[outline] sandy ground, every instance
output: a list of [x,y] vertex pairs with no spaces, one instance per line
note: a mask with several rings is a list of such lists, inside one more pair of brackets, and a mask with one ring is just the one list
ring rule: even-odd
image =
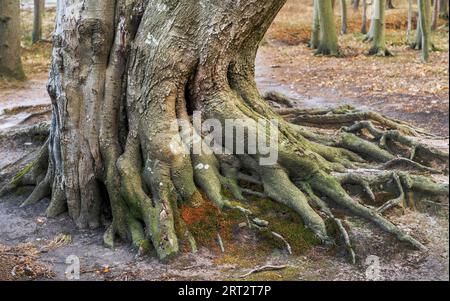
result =
[[[29,187],[20,193],[0,199],[0,279],[49,279],[66,280],[67,259],[76,256],[80,259],[81,280],[224,280],[237,279],[256,266],[245,259],[234,261],[228,260],[227,256],[202,249],[196,254],[184,254],[169,264],[162,264],[153,256],[140,257],[127,245],[118,245],[115,250],[106,249],[102,244],[103,229],[92,231],[78,230],[66,214],[54,219],[46,219],[45,212],[49,199],[31,207],[20,210],[19,205],[30,191]],[[257,59],[257,82],[261,92],[275,90],[297,99],[298,107],[334,107],[348,103],[362,110],[376,110],[391,116],[402,118],[439,134],[448,135],[448,79],[444,78],[447,69],[430,70],[448,61],[448,51],[434,56],[434,63],[426,68],[417,76],[407,77],[402,85],[406,87],[402,94],[391,90],[393,85],[388,78],[384,79],[385,85],[376,87],[383,79],[370,80],[371,71],[386,72],[386,68],[399,73],[398,66],[404,63],[395,60],[384,62],[356,54],[349,64],[347,58],[330,58],[314,57],[305,45],[296,43],[292,45],[271,39],[270,33],[267,42],[261,47]],[[351,234],[358,258],[358,265],[349,265],[345,252],[342,248],[327,250],[319,246],[313,248],[298,256],[289,256],[282,250],[274,249],[272,255],[259,259],[258,265],[270,264],[287,266],[284,270],[255,274],[244,279],[253,280],[449,280],[449,246],[448,207],[438,211],[435,206],[426,206],[417,211],[406,210],[403,214],[392,212],[389,217],[397,224],[423,241],[430,250],[424,253],[411,250],[375,227],[358,218],[349,217],[348,221],[352,226]],[[45,73],[39,73],[24,84],[8,86],[0,89],[0,133],[50,118],[48,114],[23,122],[32,113],[50,104],[45,88],[46,81]],[[36,151],[41,142],[30,140],[16,141],[2,141],[0,145],[0,168]],[[236,240],[243,243],[257,243],[258,239],[253,232],[243,228],[236,233]],[[351,81],[352,71],[367,67],[358,80]],[[439,148],[448,149],[448,139],[432,142]],[[17,255],[1,255],[3,250],[20,246],[24,243],[28,245],[7,252]],[[416,61],[409,60],[408,70],[421,67]],[[400,47],[395,50],[411,57],[417,56]],[[28,266],[20,276],[17,267]],[[23,107],[7,114],[9,109]],[[6,177],[0,171],[0,182]],[[280,16],[286,19],[287,10]],[[61,237],[68,239],[60,243]],[[415,93],[414,86],[419,87]]]

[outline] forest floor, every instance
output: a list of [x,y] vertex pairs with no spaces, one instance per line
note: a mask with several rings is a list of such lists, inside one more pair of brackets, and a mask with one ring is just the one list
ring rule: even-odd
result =
[[[283,270],[259,273],[248,276],[244,280],[365,280],[369,279],[390,280],[449,280],[449,243],[448,206],[440,210],[433,206],[414,211],[407,209],[403,212],[394,210],[389,215],[390,219],[425,243],[430,250],[426,253],[411,250],[369,223],[352,216],[346,220],[352,226],[351,235],[358,258],[356,266],[349,264],[343,247],[329,250],[313,243],[303,242],[294,256],[288,256],[282,248],[270,245],[260,252],[256,252],[263,238],[245,227],[234,227],[232,239],[225,241],[225,255],[218,250],[202,248],[195,254],[182,254],[174,263],[162,264],[153,256],[137,257],[135,252],[123,243],[113,251],[102,246],[103,229],[92,231],[79,231],[65,213],[54,220],[45,218],[45,210],[49,201],[45,200],[34,206],[22,209],[18,207],[31,189],[27,188],[0,200],[0,280],[25,279],[66,279],[67,258],[72,255],[80,257],[81,280],[229,280],[238,279],[249,270],[268,264],[285,266]],[[351,13],[349,25],[350,34],[340,37],[343,58],[316,57],[305,43],[309,38],[310,8],[301,0],[290,0],[275,21],[260,49],[257,60],[257,81],[261,91],[278,91],[296,99],[298,107],[334,107],[349,103],[361,110],[373,110],[414,123],[436,134],[445,135],[449,134],[448,119],[449,108],[448,89],[448,32],[442,28],[434,34],[434,42],[442,51],[432,53],[430,64],[420,64],[419,52],[410,50],[405,44],[404,29],[405,11],[403,7],[388,11],[388,46],[397,55],[391,58],[375,58],[366,56],[368,45],[362,42],[361,34],[354,34],[360,26],[357,15]],[[50,103],[45,88],[51,45],[46,42],[31,46],[28,34],[31,24],[24,21],[23,62],[28,78],[27,82],[16,82],[0,78],[0,134],[26,125],[49,120],[48,107]],[[42,142],[28,139],[17,141],[0,141],[0,169],[37,150]],[[49,39],[54,9],[47,12],[44,38]],[[448,150],[448,140],[432,141],[437,147]],[[31,20],[29,9],[22,12],[22,20]],[[376,260],[379,260],[379,274],[373,275]]]

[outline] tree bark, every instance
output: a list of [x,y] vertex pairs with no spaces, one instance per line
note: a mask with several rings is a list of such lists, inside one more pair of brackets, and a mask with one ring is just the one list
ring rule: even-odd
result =
[[369,52],[370,55],[387,56],[391,55],[389,51],[387,50],[386,45],[386,40],[385,33],[386,29],[385,18],[385,9],[386,4],[385,0],[375,0],[374,15],[374,19],[372,20],[374,28],[373,29],[373,35],[372,46]]
[[313,3],[313,15],[312,30],[310,44],[310,48],[315,49],[317,49],[319,45],[320,41],[320,13],[318,4],[318,0],[314,0]]
[[395,7],[393,3],[393,0],[386,0],[386,5],[388,9],[394,9]]
[[431,9],[430,8],[430,0],[418,0],[419,10],[419,17],[421,25],[421,43],[422,47],[421,58],[423,62],[427,62],[429,59],[429,52],[432,46],[430,35],[430,28],[431,30],[430,21],[430,17],[429,19]]
[[449,20],[449,1],[447,0],[440,0],[440,16],[442,19]]
[[[421,57],[423,61],[427,61],[429,56],[429,51],[434,48],[434,46],[431,40],[431,14],[432,16],[431,9],[431,4],[429,0],[422,3],[418,0],[418,7],[419,9],[417,26],[415,36],[415,41],[409,46],[413,49],[418,50],[422,50]],[[428,47],[424,47],[424,40],[427,46]],[[423,48],[428,48],[424,50]]]
[[20,0],[0,0],[0,75],[4,75],[10,77],[21,80],[25,79],[25,75],[22,66],[20,54],[21,53],[20,44],[21,31],[20,30]]
[[375,4],[376,0],[372,0],[370,7],[371,8],[370,19],[370,24],[369,29],[364,39],[364,41],[372,41],[374,36],[375,19],[375,15],[376,11],[375,8]]
[[347,26],[348,18],[347,9],[347,5],[346,0],[342,0],[340,1],[341,13],[341,34],[343,35],[347,33]]
[[331,0],[318,0],[318,5],[320,16],[320,29],[321,33],[320,38],[320,42],[316,54],[336,56],[339,55],[338,40],[336,26],[334,18],[332,2]]
[[440,11],[440,0],[434,0],[433,3],[433,12],[432,17],[431,30],[434,31],[437,29],[439,17]]
[[408,46],[411,42],[411,38],[412,24],[413,13],[412,0],[408,0],[408,11],[407,22],[406,39]]
[[[420,12],[418,12],[418,17],[415,34],[415,38],[413,43],[411,43],[410,47],[413,49],[417,50],[421,50],[422,48],[422,35],[423,37],[422,28],[422,24],[420,16]],[[420,11],[420,6],[418,6],[419,8]]]
[[34,0],[33,21],[32,42],[33,44],[38,42],[43,39],[42,38],[42,24],[44,16],[45,10],[45,0]]
[[367,0],[363,0],[362,3],[362,22],[361,33],[363,34],[367,34]]

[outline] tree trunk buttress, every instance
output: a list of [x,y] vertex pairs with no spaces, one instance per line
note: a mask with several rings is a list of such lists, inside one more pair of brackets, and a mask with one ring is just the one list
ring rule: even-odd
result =
[[[107,0],[73,1],[58,1],[57,24],[54,37],[55,43],[49,86],[54,108],[50,147],[50,152],[53,164],[52,199],[48,212],[51,217],[66,209],[80,228],[95,228],[100,226],[102,207],[111,206],[113,222],[105,235],[105,241],[112,245],[114,235],[133,241],[138,248],[149,238],[162,260],[168,259],[179,251],[173,206],[177,203],[177,191],[186,202],[199,195],[194,182],[191,160],[172,154],[169,146],[172,138],[179,134],[170,129],[170,122],[179,118],[187,118],[187,112],[180,107],[188,90],[195,100],[190,106],[217,117],[217,111],[209,110],[219,87],[226,91],[231,65],[252,72],[257,46],[274,18],[285,1],[272,0],[243,3],[232,1],[182,1],[168,0],[146,1],[117,1],[114,7]],[[195,84],[189,85],[196,76]],[[148,238],[142,229],[147,229]],[[201,91],[201,95],[193,96]]]

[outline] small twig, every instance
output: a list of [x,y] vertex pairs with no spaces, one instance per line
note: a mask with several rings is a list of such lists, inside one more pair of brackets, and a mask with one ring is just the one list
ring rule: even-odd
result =
[[238,175],[238,179],[244,181],[254,184],[259,185],[261,185],[261,181],[255,177],[242,173],[239,173]]
[[263,193],[255,191],[248,189],[243,188],[242,191],[243,195],[244,194],[255,196],[261,198],[267,198],[267,195]]
[[287,251],[288,251],[289,255],[290,255],[294,254],[292,253],[292,249],[290,245],[286,239],[284,237],[277,233],[272,231],[272,235],[281,240],[285,243]]
[[220,235],[221,234],[217,234],[217,238],[218,244],[220,248],[222,253],[225,253],[225,250],[222,239]]
[[289,266],[283,265],[281,266],[267,265],[257,268],[256,268],[241,276],[239,277],[241,278],[245,278],[253,274],[268,271],[277,271],[282,270],[287,268]]
[[422,202],[430,204],[436,205],[436,206],[449,207],[449,204],[440,203],[427,200],[422,200]]
[[392,160],[387,162],[382,165],[382,169],[387,170],[398,164],[404,164],[422,171],[426,171],[435,174],[441,174],[442,172],[436,169],[428,167],[416,162],[406,158],[396,158]]
[[4,256],[21,257],[36,257],[38,256],[36,255],[40,253],[35,254],[18,253],[8,252],[2,252],[1,251],[0,256]]

